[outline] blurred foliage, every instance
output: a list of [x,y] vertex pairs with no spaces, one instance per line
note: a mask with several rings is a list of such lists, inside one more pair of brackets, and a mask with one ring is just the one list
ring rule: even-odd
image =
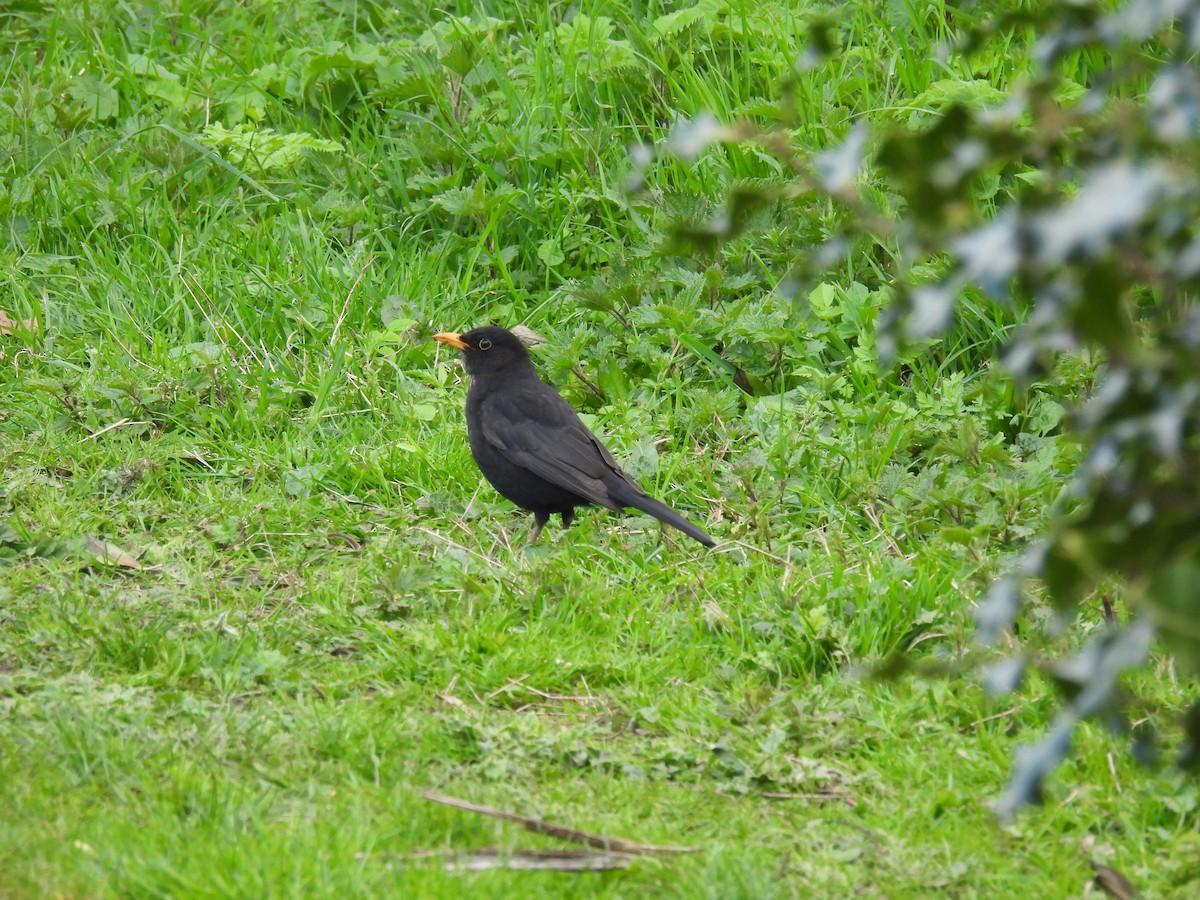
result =
[[[785,200],[801,215],[824,203],[827,234],[816,251],[795,254],[793,277],[803,284],[865,239],[887,249],[880,291],[889,294],[873,345],[881,363],[904,367],[929,340],[945,334],[984,297],[1014,305],[1024,319],[1002,344],[1001,359],[1020,387],[1044,378],[1065,354],[1098,362],[1098,386],[1063,420],[1087,450],[1046,534],[1026,551],[1014,574],[997,582],[978,610],[979,633],[986,644],[1013,643],[1022,611],[1040,582],[1055,609],[1045,626],[1052,637],[1067,628],[1083,604],[1104,604],[1109,623],[1068,660],[1042,660],[1026,649],[986,670],[986,683],[999,694],[1016,689],[1031,664],[1058,683],[1065,699],[1057,722],[1045,739],[1021,750],[998,810],[1005,815],[1041,797],[1043,779],[1069,752],[1073,728],[1086,717],[1126,732],[1130,701],[1118,688],[1121,673],[1144,662],[1155,634],[1187,673],[1200,669],[1200,383],[1200,174],[1200,1],[1136,0],[1126,5],[1070,1],[996,10],[959,28],[946,57],[987,71],[989,60],[1014,33],[1036,34],[1031,71],[1007,93],[984,81],[935,82],[914,104],[912,114],[872,130],[856,127],[837,145],[815,155],[782,129],[724,128],[702,121],[702,142],[731,142],[767,148],[793,174],[770,188],[741,184],[707,232],[682,219],[674,235],[701,257],[750,228],[754,205]],[[1180,765],[1200,769],[1199,704],[1185,718]],[[833,65],[846,52],[833,21],[822,31],[825,60],[807,60],[814,67]],[[1156,758],[1154,722],[1143,722],[1131,737],[1138,758]],[[1117,582],[1131,621],[1119,625],[1108,596]],[[697,123],[689,124],[672,150],[690,157]],[[824,307],[820,288],[809,301],[818,320]]]

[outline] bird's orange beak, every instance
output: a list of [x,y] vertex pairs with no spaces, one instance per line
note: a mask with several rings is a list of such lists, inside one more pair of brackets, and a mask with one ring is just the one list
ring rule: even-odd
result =
[[442,332],[434,335],[434,340],[461,350],[469,349],[469,345],[462,341],[459,333]]

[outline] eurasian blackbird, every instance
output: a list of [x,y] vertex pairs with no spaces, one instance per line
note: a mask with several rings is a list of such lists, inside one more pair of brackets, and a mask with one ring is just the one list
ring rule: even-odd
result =
[[460,349],[469,378],[466,415],[470,447],[481,472],[500,494],[534,514],[535,524],[532,540],[536,540],[553,512],[561,514],[564,529],[570,525],[576,507],[594,504],[618,511],[628,506],[645,512],[710,547],[715,543],[706,532],[647,494],[619,468],[609,451],[585,426],[568,402],[539,378],[525,346],[515,335],[500,327],[483,327],[464,334],[444,332],[435,335],[435,340]]

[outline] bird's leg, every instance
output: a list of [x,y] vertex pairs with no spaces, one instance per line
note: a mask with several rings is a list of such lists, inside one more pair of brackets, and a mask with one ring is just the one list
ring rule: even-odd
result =
[[561,512],[562,526],[564,530],[568,529],[572,523],[574,518],[575,512],[574,507]]
[[530,541],[532,543],[537,541],[545,525],[549,522],[550,514],[547,512],[538,510],[534,512],[535,527],[531,536]]

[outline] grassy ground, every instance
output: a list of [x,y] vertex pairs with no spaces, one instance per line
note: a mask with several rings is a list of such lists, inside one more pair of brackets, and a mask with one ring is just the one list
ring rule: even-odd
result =
[[[1086,728],[1047,805],[1001,827],[988,813],[1016,746],[1039,736],[1054,718],[1053,693],[1039,682],[998,703],[969,678],[872,682],[863,672],[900,650],[937,665],[970,657],[970,603],[1037,530],[1077,454],[1055,429],[1060,409],[1095,373],[1077,360],[1023,398],[987,372],[987,354],[1014,314],[973,307],[950,338],[923,348],[892,374],[875,365],[870,325],[887,295],[886,245],[856,246],[841,269],[793,299],[786,276],[797,246],[815,243],[834,213],[818,203],[765,211],[752,233],[690,260],[658,253],[671,221],[712,215],[735,179],[785,180],[775,160],[750,146],[709,148],[695,162],[655,162],[642,193],[627,194],[630,144],[664,139],[673,121],[705,111],[787,123],[798,146],[820,151],[858,120],[921,122],[951,96],[986,99],[1022,72],[1023,45],[1014,37],[971,65],[933,53],[951,26],[939,3],[854,7],[839,22],[848,50],[841,61],[795,75],[809,22],[794,4],[675,9],[647,3],[484,3],[449,16],[366,4],[18,4],[6,10],[0,132],[10,150],[0,186],[2,310],[35,326],[0,338],[0,812],[0,894],[8,896],[626,896],[1079,896],[1093,860],[1110,862],[1151,894],[1189,896],[1197,855],[1195,785],[1132,768],[1116,739]],[[705,525],[720,541],[712,553],[641,518],[589,512],[570,530],[528,547],[529,520],[482,483],[465,443],[462,371],[428,336],[485,322],[527,323],[549,338],[537,360],[648,488]],[[412,851],[548,847],[555,842],[421,799],[425,788],[611,835],[700,850],[609,874],[451,873],[406,859]],[[1140,679],[1148,714],[1168,715],[1180,705],[1169,667]]]

